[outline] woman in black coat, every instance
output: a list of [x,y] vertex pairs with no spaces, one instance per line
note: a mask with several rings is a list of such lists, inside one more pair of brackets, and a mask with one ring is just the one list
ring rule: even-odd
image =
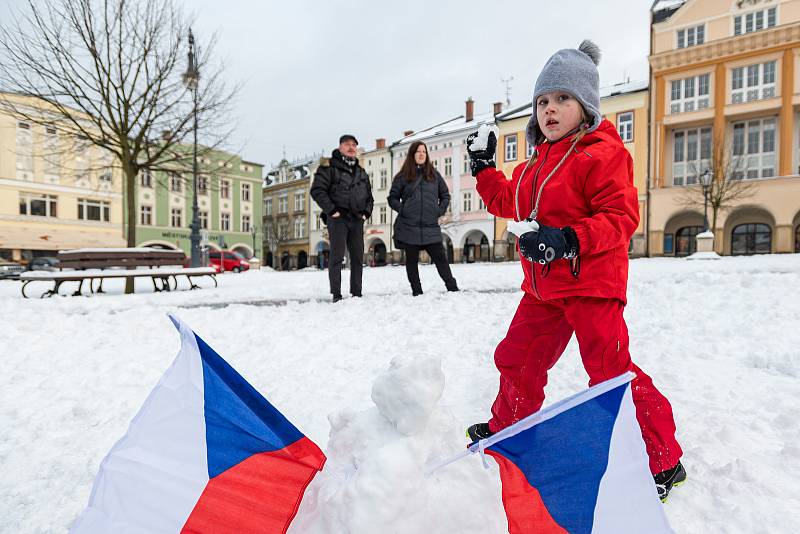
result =
[[450,199],[448,187],[441,175],[434,169],[428,157],[427,147],[422,141],[415,141],[411,145],[401,170],[394,178],[388,198],[389,205],[399,214],[394,225],[394,239],[396,247],[405,250],[407,275],[414,297],[423,293],[419,277],[418,267],[419,251],[424,249],[432,259],[448,291],[458,291],[457,283],[451,272],[442,243],[442,234],[438,222],[439,217],[446,213]]

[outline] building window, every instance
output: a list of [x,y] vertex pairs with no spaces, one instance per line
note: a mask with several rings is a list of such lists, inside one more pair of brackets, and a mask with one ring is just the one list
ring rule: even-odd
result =
[[250,232],[251,228],[251,220],[250,215],[242,215],[241,222],[241,231],[244,232]]
[[617,125],[619,134],[623,142],[633,142],[633,112],[625,112],[617,115]]
[[478,199],[478,210],[483,211],[481,210],[485,210],[485,205],[482,199],[479,194]]
[[693,77],[671,81],[670,102],[670,113],[689,112],[708,108],[710,103],[710,75],[708,73]]
[[758,119],[733,124],[733,145],[732,149],[733,155],[732,162],[733,168],[732,179],[747,179],[774,177],[776,173],[776,118]]
[[141,205],[140,208],[140,224],[146,226],[152,225],[152,206]]
[[698,183],[699,175],[709,168],[712,149],[712,143],[711,126],[692,129],[675,131],[673,135],[673,163],[672,167],[673,185],[678,186],[694,184]]
[[740,35],[776,26],[777,22],[777,8],[774,7],[766,9],[735,16],[734,19],[734,35]]
[[322,227],[321,213],[316,213],[315,222],[315,230],[320,230]]
[[530,142],[526,140],[526,158],[529,159],[532,157],[535,151],[535,144]]
[[171,227],[183,227],[182,218],[182,208],[171,208]]
[[153,188],[152,177],[152,172],[148,169],[142,169],[140,172],[140,186],[143,188]]
[[197,189],[199,195],[208,195],[208,178],[204,176],[198,176],[197,179]]
[[230,214],[228,213],[221,213],[221,231],[230,231]]
[[666,233],[665,232],[663,242],[663,253],[666,255],[672,255],[674,252],[674,235]]
[[106,168],[99,174],[98,179],[100,185],[110,186],[113,181],[113,176],[111,168]]
[[381,206],[379,209],[379,216],[380,224],[386,224],[387,222],[387,210],[386,206]]
[[472,211],[472,192],[470,191],[465,191],[467,192],[463,192],[463,210],[464,212],[468,212]]
[[29,180],[33,180],[33,137],[29,124],[25,122],[18,122],[16,132],[16,166],[18,179]]
[[515,161],[517,158],[517,134],[505,135],[505,161]]
[[299,239],[305,237],[305,217],[296,217],[294,221],[294,238]]
[[465,152],[463,156],[462,167],[462,174],[467,174],[469,171],[469,158],[468,153]]
[[304,192],[295,192],[294,197],[294,211],[297,212],[304,211],[305,207],[305,196]]
[[732,85],[731,90],[731,102],[734,104],[762,99],[772,98],[776,96],[776,62],[772,61],[761,64],[757,64],[734,68],[731,74]]
[[452,176],[452,158],[450,157],[445,157],[444,160],[444,172],[445,176],[450,177]]
[[269,216],[273,215],[272,214],[273,203],[272,198],[268,198],[264,200],[264,215]]
[[45,151],[44,158],[44,168],[45,180],[51,183],[58,183],[60,172],[60,161],[59,138],[56,129],[51,127],[46,127],[44,145]]
[[28,193],[20,193],[19,202],[19,214],[24,215],[50,217],[57,217],[57,196],[52,195]]
[[278,198],[278,214],[284,214],[288,213],[288,194],[284,194]]
[[438,159],[433,159],[432,162],[433,167],[438,171]]
[[78,213],[77,218],[80,220],[88,220],[110,222],[110,203],[82,198],[78,198]]
[[241,200],[245,202],[249,202],[251,198],[251,187],[249,183],[241,183]]
[[696,236],[703,231],[703,226],[687,226],[679,229],[675,235],[675,256],[683,257],[688,256],[696,252]]
[[704,25],[701,25],[683,29],[677,31],[677,48],[683,48],[703,44],[704,42]]
[[230,183],[228,180],[224,180],[220,179],[220,198],[225,199],[230,199]]
[[380,185],[379,189],[386,189],[388,185],[388,172],[385,168],[380,171]]
[[198,210],[198,214],[199,226],[201,229],[208,230],[208,211],[202,211]]
[[767,224],[751,223],[734,226],[731,238],[731,255],[769,254],[771,251],[771,229]]
[[174,173],[169,173],[169,179],[170,191],[177,193],[182,192],[182,178],[178,174]]
[[795,231],[795,245],[794,249],[795,253],[800,253],[800,225],[798,225]]

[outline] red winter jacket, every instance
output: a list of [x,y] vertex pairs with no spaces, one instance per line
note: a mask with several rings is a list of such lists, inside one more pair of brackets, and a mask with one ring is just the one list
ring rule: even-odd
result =
[[[573,228],[579,241],[580,272],[577,278],[573,276],[569,261],[560,259],[553,262],[548,273],[544,273],[541,266],[521,257],[524,274],[523,290],[542,300],[576,296],[614,298],[626,302],[628,263],[628,243],[639,224],[638,195],[633,183],[632,158],[624,146],[613,124],[604,119],[598,128],[581,139],[561,167],[542,189],[536,220],[541,224],[559,228],[569,226]],[[519,217],[524,220],[530,215],[542,183],[572,145],[574,135],[553,143],[545,142],[537,146],[539,157],[522,179],[525,162],[513,169],[511,180],[495,168],[486,168],[477,175],[477,190],[491,214],[505,218],[518,220],[515,211],[515,193],[519,180]]]

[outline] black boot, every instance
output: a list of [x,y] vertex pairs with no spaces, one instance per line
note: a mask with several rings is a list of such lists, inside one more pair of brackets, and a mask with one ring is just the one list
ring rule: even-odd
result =
[[338,302],[342,300],[342,298],[341,294],[334,294],[332,298],[332,302],[334,303]]
[[473,442],[488,438],[495,433],[491,431],[488,423],[479,423],[471,426],[467,429],[466,434],[469,439]]
[[672,468],[664,471],[653,476],[658,492],[659,497],[662,502],[666,502],[668,496],[672,488],[681,484],[687,479],[687,474],[680,461],[678,464]]

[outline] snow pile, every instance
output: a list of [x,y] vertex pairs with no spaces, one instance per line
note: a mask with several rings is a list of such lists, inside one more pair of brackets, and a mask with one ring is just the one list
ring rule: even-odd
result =
[[494,133],[497,140],[499,133],[498,127],[488,124],[482,124],[478,130],[478,135],[472,142],[468,148],[473,151],[485,150],[487,147],[489,135],[490,133]]
[[[373,382],[372,397],[376,407],[359,412],[348,410],[329,416],[331,429],[326,451],[328,458],[325,468],[311,484],[290,533],[330,534],[375,532],[444,534],[469,531],[476,528],[480,531],[501,531],[505,529],[498,492],[494,488],[494,475],[467,461],[438,472],[432,477],[425,477],[426,463],[457,451],[465,446],[467,440],[448,430],[459,424],[452,415],[436,406],[443,393],[445,380],[440,358],[409,355],[393,358],[388,369]],[[441,506],[444,499],[454,499],[462,504],[469,503],[484,510],[477,515],[460,514],[455,509]],[[441,519],[432,525],[430,518],[435,516]]]

